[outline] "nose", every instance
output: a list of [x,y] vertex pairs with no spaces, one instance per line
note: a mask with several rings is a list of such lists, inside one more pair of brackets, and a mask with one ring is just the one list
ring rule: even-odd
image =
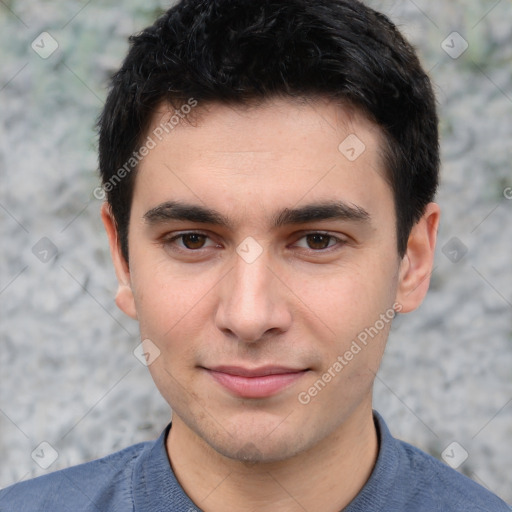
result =
[[234,255],[234,267],[221,282],[219,293],[219,301],[215,316],[216,327],[235,340],[247,343],[254,343],[272,334],[279,334],[289,329],[292,318],[289,302],[290,296],[285,285],[278,276],[279,274],[269,257],[268,251],[264,250],[260,256],[254,261],[248,262],[237,254]]

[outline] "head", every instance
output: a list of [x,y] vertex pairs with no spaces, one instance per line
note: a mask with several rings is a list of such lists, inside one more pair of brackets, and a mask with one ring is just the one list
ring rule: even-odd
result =
[[[129,53],[114,78],[100,121],[100,171],[107,198],[103,212],[120,287],[116,301],[122,310],[140,321],[141,335],[159,355],[150,366],[153,379],[179,419],[206,444],[226,456],[247,458],[247,446],[256,446],[250,457],[276,461],[309,448],[336,430],[360,409],[371,407],[371,389],[395,311],[408,312],[418,307],[428,287],[439,214],[433,200],[438,181],[439,156],[436,107],[431,85],[411,47],[387,18],[355,0],[261,0],[184,0],[173,7],[147,29],[132,38]],[[290,380],[280,391],[266,393],[234,392],[225,380],[224,367],[277,371],[277,364],[289,370]],[[286,443],[293,433],[293,447]]]

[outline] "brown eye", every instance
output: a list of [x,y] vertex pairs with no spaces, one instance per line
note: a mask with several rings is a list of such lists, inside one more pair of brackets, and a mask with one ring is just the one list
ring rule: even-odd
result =
[[180,236],[183,242],[183,245],[188,249],[198,249],[202,248],[207,238],[206,236],[201,234],[195,233],[185,234]]
[[199,232],[184,232],[171,236],[170,234],[162,237],[161,242],[163,247],[176,253],[182,255],[200,255],[209,248],[219,248],[220,246],[214,242],[208,234]]
[[323,232],[312,232],[304,234],[296,243],[295,246],[315,253],[322,254],[342,248],[346,244],[346,240],[340,237]]
[[329,245],[329,241],[334,237],[318,233],[310,234],[306,236],[308,247],[312,249],[319,250],[327,248]]

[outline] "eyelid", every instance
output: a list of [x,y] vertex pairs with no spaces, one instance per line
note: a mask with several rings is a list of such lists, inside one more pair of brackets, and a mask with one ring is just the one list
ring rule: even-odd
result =
[[[296,237],[296,242],[310,235],[322,235],[335,240],[335,244],[323,249],[317,249],[301,248],[311,253],[318,254],[327,253],[335,250],[348,243],[348,241],[345,237],[320,230],[311,230],[309,231],[304,231],[300,232],[300,237]],[[161,243],[164,245],[174,245],[174,242],[187,235],[195,234],[203,236],[213,241],[211,235],[202,231],[188,230],[190,231],[175,232],[161,237]],[[177,247],[175,250],[192,254],[193,253],[199,253],[203,250],[213,246],[210,246],[197,249],[189,249],[181,247]]]
[[[169,245],[179,239],[187,235],[200,235],[205,237],[213,241],[211,236],[207,232],[197,231],[192,230],[192,231],[175,232],[165,235],[161,239],[161,243],[164,245]],[[191,253],[201,251],[204,247],[195,250],[179,247],[178,246],[178,250],[180,250]]]
[[300,237],[296,240],[298,241],[310,235],[322,235],[327,237],[336,241],[335,244],[324,249],[321,249],[315,250],[316,249],[302,248],[308,251],[314,253],[322,254],[323,253],[327,253],[333,250],[335,250],[341,246],[345,245],[348,241],[343,237],[324,231],[318,230],[312,231],[302,232]]

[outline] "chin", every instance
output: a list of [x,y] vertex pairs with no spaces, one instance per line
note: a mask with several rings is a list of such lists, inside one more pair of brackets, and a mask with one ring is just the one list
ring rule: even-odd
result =
[[224,457],[250,465],[257,464],[274,463],[290,459],[314,445],[317,440],[315,435],[308,438],[301,426],[278,419],[274,417],[273,421],[257,422],[238,422],[235,428],[222,429],[215,432],[204,432],[203,439],[211,448]]
[[315,429],[311,432],[312,425],[307,421],[300,420],[292,413],[281,412],[260,410],[216,411],[215,417],[199,409],[193,412],[187,406],[179,411],[174,407],[174,411],[187,426],[190,431],[200,438],[210,449],[224,457],[247,464],[273,463],[290,459],[314,446],[321,439],[323,429]]
[[273,463],[289,459],[296,455],[301,449],[296,440],[292,444],[290,440],[293,436],[286,435],[279,439],[264,439],[259,442],[246,439],[245,443],[242,439],[234,446],[231,438],[228,443],[221,445],[211,445],[217,452],[224,456],[233,460],[238,461],[246,465]]

